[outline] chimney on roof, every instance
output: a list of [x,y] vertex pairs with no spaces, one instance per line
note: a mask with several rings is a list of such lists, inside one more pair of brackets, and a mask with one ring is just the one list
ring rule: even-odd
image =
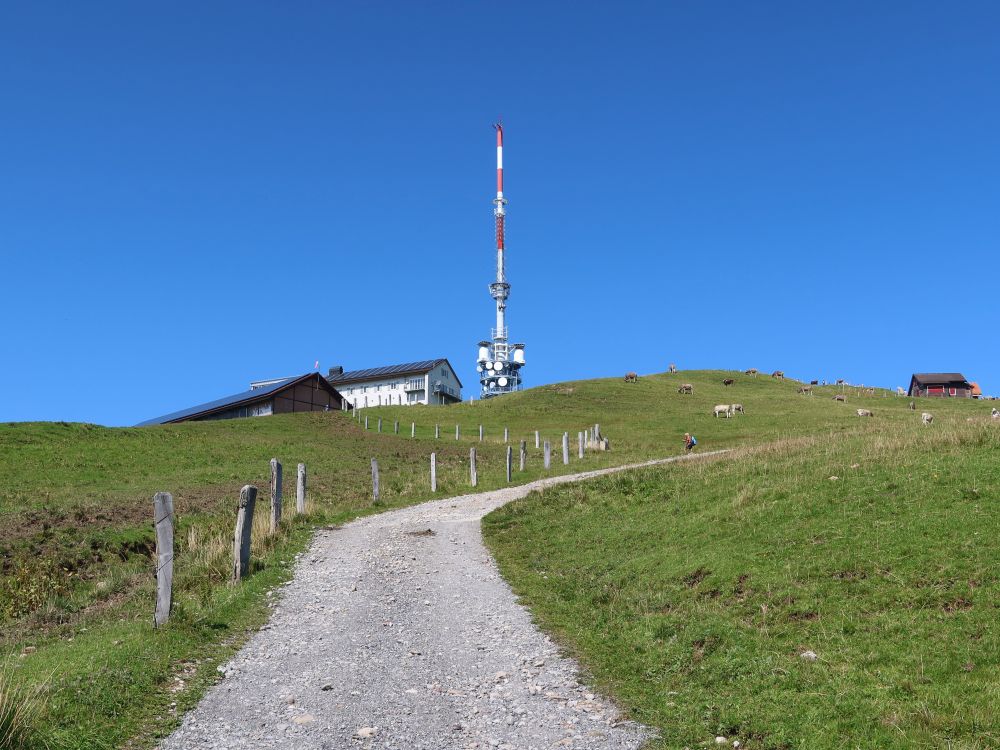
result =
[[334,366],[329,368],[328,375],[328,379],[343,374],[344,370],[343,366]]

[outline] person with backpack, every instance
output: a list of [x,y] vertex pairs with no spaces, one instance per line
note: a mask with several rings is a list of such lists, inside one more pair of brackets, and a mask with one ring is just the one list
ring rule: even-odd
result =
[[698,443],[695,437],[689,433],[684,434],[685,451],[690,452],[696,447]]

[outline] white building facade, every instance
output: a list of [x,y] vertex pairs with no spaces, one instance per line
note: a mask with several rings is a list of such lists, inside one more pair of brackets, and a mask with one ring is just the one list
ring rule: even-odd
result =
[[342,368],[332,368],[326,378],[351,406],[357,408],[419,404],[436,405],[460,402],[462,385],[447,359],[432,360],[344,372]]

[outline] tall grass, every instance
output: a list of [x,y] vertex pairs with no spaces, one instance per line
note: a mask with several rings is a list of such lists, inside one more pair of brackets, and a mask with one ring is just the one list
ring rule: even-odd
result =
[[0,668],[0,750],[55,750],[43,727],[46,715],[44,700],[45,686],[37,683],[30,686],[19,685],[13,675],[11,667],[4,666]]

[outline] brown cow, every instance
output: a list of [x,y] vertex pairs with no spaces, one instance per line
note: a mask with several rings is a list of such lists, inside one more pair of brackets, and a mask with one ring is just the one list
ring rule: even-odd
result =
[[736,381],[732,378],[727,378],[723,380],[723,385],[728,387],[729,386],[733,385]]
[[637,373],[633,372],[628,372],[624,378],[625,382],[629,383],[629,382],[633,383],[637,382],[638,378]]
[[780,370],[775,370],[771,375],[772,378],[784,380],[784,372]]
[[798,388],[797,393],[802,394],[813,395],[813,389],[811,385],[809,386],[802,386]]
[[847,400],[845,395],[841,394],[838,394],[832,397],[834,401],[842,402],[846,403]]
[[759,371],[755,368],[750,368],[745,371],[745,374],[749,376],[756,377]]
[[693,384],[682,384],[678,389],[677,393],[686,394],[693,394]]

